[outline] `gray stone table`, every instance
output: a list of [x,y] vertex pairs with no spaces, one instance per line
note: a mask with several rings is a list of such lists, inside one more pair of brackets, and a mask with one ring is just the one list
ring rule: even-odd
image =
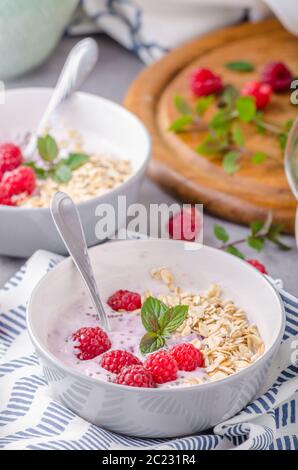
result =
[[[82,88],[89,92],[95,93],[118,102],[121,102],[126,90],[143,66],[137,57],[109,39],[104,36],[97,36],[101,52],[100,60],[95,71]],[[288,252],[279,251],[274,245],[268,245],[260,255],[248,248],[244,248],[246,255],[253,258],[257,258],[265,264],[273,277],[283,279],[285,288],[294,294],[298,295],[298,255],[293,237],[284,237],[285,241],[294,248]],[[54,86],[66,55],[77,39],[65,37],[61,42],[51,58],[39,69],[21,78],[9,82],[5,84],[7,88],[35,86]],[[225,222],[205,214],[204,221],[204,242],[209,245],[217,246],[217,242],[213,236],[213,224],[218,223],[224,225],[231,235],[231,239],[242,239],[247,233],[247,228]],[[139,201],[145,204],[166,202],[170,203],[174,200],[147,179],[144,184]],[[0,257],[0,286],[20,267],[24,260]]]

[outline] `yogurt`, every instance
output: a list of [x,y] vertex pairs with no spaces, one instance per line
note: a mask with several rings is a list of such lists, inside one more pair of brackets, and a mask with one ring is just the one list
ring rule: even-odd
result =
[[[48,347],[52,354],[67,366],[76,371],[99,380],[109,382],[113,382],[115,374],[109,372],[101,367],[101,355],[89,360],[79,360],[76,356],[75,344],[72,338],[72,334],[80,328],[85,327],[92,327],[101,326],[93,309],[86,301],[74,306],[73,309],[63,312],[59,315],[53,327],[49,332],[47,340]],[[111,342],[111,349],[122,349],[130,352],[144,361],[146,357],[141,355],[139,348],[140,341],[145,332],[144,328],[141,321],[141,316],[139,311],[133,312],[115,312],[109,311],[108,316],[112,332],[107,333]],[[198,368],[193,372],[179,371],[177,380],[158,385],[161,388],[167,388],[180,386],[190,386],[186,379],[191,376],[201,377],[205,376],[203,368]],[[184,339],[172,337],[167,341],[167,346],[172,346],[178,343],[191,341],[198,335],[192,334],[183,338]]]

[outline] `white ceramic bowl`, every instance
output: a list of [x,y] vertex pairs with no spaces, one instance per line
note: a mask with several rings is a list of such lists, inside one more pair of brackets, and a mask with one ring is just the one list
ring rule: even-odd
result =
[[[95,208],[102,203],[112,204],[115,208],[119,194],[127,197],[127,206],[137,201],[140,188],[150,156],[150,137],[142,123],[134,115],[115,103],[94,95],[83,93],[77,93],[62,109],[60,115],[61,122],[70,127],[78,130],[86,141],[92,140],[91,145],[95,148],[98,141],[99,152],[102,146],[115,154],[120,158],[131,160],[133,168],[133,174],[126,182],[98,197],[79,203],[78,207],[84,228],[88,246],[92,246],[98,243],[95,233],[95,226],[98,219],[95,215]],[[28,257],[38,249],[44,249],[64,254],[65,248],[55,228],[48,208],[36,208],[10,207],[0,205],[0,254],[9,256]],[[51,89],[36,88],[28,89],[9,90],[6,94],[6,103],[1,105],[0,122],[0,134],[8,139],[13,137],[15,131],[28,131],[36,128],[52,92]],[[124,213],[120,213],[118,229],[122,227],[126,222]]]
[[160,389],[143,389],[107,383],[72,370],[55,358],[47,348],[47,335],[61,311],[72,308],[73,304],[81,299],[84,289],[80,278],[70,259],[66,259],[44,277],[34,291],[28,307],[28,325],[29,333],[42,364],[44,373],[54,396],[66,406],[90,422],[116,432],[145,437],[170,437],[190,434],[204,430],[234,415],[255,397],[263,382],[271,362],[280,344],[284,328],[284,311],[279,296],[271,285],[257,270],[238,258],[215,249],[205,246],[197,251],[185,251],[183,242],[168,240],[141,240],[109,243],[92,248],[90,254],[103,301],[114,291],[120,288],[138,290],[152,287],[149,274],[151,268],[165,265],[175,273],[177,285],[188,290],[204,290],[215,281],[222,286],[225,296],[232,299],[241,307],[245,309],[251,322],[256,323],[265,344],[265,353],[252,365],[236,374],[216,382],[182,388]]

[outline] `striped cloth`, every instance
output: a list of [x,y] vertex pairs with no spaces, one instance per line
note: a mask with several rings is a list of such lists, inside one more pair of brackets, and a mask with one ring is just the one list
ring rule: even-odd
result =
[[190,39],[241,21],[246,17],[252,21],[257,21],[273,13],[291,33],[297,34],[298,14],[297,3],[292,0],[234,0],[164,0],[160,1],[144,0],[80,0],[78,11],[67,30],[71,34],[79,35],[103,32],[139,56],[142,61],[148,64],[160,58],[169,50]]
[[11,279],[0,291],[0,449],[102,449],[106,450],[131,448],[192,450],[237,448],[242,449],[298,449],[298,300],[278,287],[286,308],[287,318],[285,334],[278,356],[272,366],[261,396],[248,406],[237,416],[217,426],[207,434],[169,440],[140,439],[118,435],[95,426],[82,419],[51,398],[47,384],[42,373],[26,330],[26,304],[33,288],[41,277],[62,259],[58,256],[39,250]]

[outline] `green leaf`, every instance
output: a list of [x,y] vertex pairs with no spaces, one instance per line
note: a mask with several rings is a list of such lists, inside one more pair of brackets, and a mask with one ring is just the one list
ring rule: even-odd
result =
[[287,245],[279,239],[279,237],[283,228],[283,224],[275,224],[270,227],[266,236],[267,239],[271,242],[277,245],[281,250],[286,251],[290,250],[292,248],[291,247]]
[[257,151],[251,158],[251,160],[253,164],[260,164],[264,162],[266,160],[267,156],[264,152],[260,151]]
[[239,119],[244,122],[250,122],[255,118],[256,114],[256,107],[255,102],[253,98],[249,96],[242,96],[237,99],[236,104],[236,108],[238,112],[239,115]]
[[175,107],[179,113],[180,113],[183,115],[191,115],[192,111],[190,107],[184,98],[179,95],[175,95],[173,99]]
[[263,114],[261,111],[257,111],[256,114],[255,119],[254,117],[254,122],[256,126],[257,132],[260,134],[265,134],[266,132],[266,130],[264,126],[264,121]]
[[287,143],[287,139],[288,137],[287,133],[280,133],[278,137],[279,145],[280,145],[280,149],[283,151],[285,148]]
[[150,296],[144,302],[142,306],[141,313],[141,317],[142,323],[144,327],[148,332],[152,332],[156,333],[160,331],[159,318],[169,309],[166,305],[158,299],[154,297]]
[[83,165],[88,161],[89,157],[87,154],[81,153],[70,153],[68,156],[68,157],[64,162],[72,171],[77,169]]
[[148,333],[146,333],[142,338],[140,344],[140,351],[142,354],[146,354],[151,353],[161,348],[165,345],[165,339],[162,337],[154,334]]
[[269,229],[267,235],[268,239],[270,236],[270,239],[274,239],[280,236],[281,233],[283,229],[283,224],[272,224]]
[[187,305],[177,305],[176,307],[170,308],[165,312],[161,316],[159,321],[162,335],[166,336],[176,331],[186,318],[188,312],[189,306]]
[[274,240],[269,239],[271,242],[278,246],[278,248],[282,250],[283,251],[287,251],[291,250],[291,246],[286,245],[286,244],[279,239],[272,239]]
[[225,110],[220,110],[219,112],[214,115],[209,124],[209,127],[216,132],[218,136],[221,136],[225,134],[229,131],[231,124],[231,118],[230,113],[229,113]]
[[264,224],[263,222],[259,221],[252,221],[250,225],[252,236],[254,236],[263,228]]
[[31,161],[27,161],[29,162],[25,162],[24,165],[33,169],[37,178],[43,180],[47,179],[48,175],[48,172],[43,168],[37,166],[35,162]]
[[232,128],[232,134],[233,142],[238,146],[242,148],[245,142],[244,136],[241,128],[238,124],[234,124]]
[[229,238],[229,236],[224,227],[216,224],[215,226],[214,224],[213,231],[216,238],[224,243],[228,242]]
[[215,155],[221,152],[226,149],[227,143],[225,139],[221,138],[215,138],[210,135],[207,135],[205,139],[196,147],[196,151],[198,154],[207,155]]
[[184,115],[172,122],[169,128],[169,130],[177,133],[183,131],[187,126],[193,122],[193,119],[191,115]]
[[205,138],[198,146],[197,144],[196,151],[197,153],[203,155],[214,155],[221,152],[225,150],[227,146],[227,141],[223,138],[218,137],[214,137],[210,134],[205,137]]
[[241,72],[250,72],[254,70],[254,66],[251,62],[240,60],[238,61],[232,61],[225,64],[225,67],[230,70]]
[[232,245],[232,246],[227,247],[225,251],[228,253],[229,253],[242,259],[245,259],[245,257],[243,253],[239,251],[236,247]]
[[291,129],[294,121],[293,119],[288,119],[290,120],[287,120],[284,126],[285,131],[288,133]]
[[58,182],[61,183],[66,183],[70,181],[72,177],[72,173],[69,167],[63,163],[60,163],[54,170],[53,175],[53,179]]
[[234,151],[230,151],[224,155],[223,162],[223,168],[226,173],[233,175],[239,168],[237,164],[237,161],[239,157],[239,153],[238,153]]
[[210,105],[214,102],[214,96],[212,95],[208,95],[210,96],[203,97],[197,100],[195,107],[196,112],[199,116],[203,116],[206,111]]
[[51,135],[47,134],[47,135],[38,138],[37,145],[39,154],[43,160],[48,161],[46,162],[51,162],[57,158],[59,150],[56,141]]
[[232,85],[227,85],[224,89],[221,95],[218,105],[220,107],[226,108],[229,111],[233,109],[235,105],[235,103],[239,95],[239,93],[237,89]]
[[264,237],[260,237],[258,238],[253,236],[249,236],[247,239],[247,242],[249,246],[259,252],[264,248],[264,245],[265,241]]

